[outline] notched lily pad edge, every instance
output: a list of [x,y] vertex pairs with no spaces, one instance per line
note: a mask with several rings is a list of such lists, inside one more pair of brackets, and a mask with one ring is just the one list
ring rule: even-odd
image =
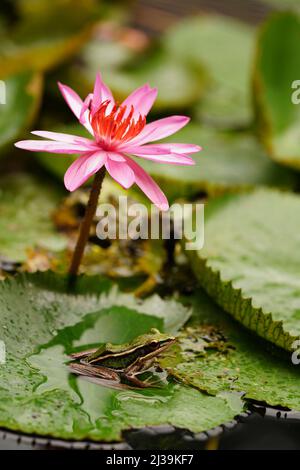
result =
[[191,252],[186,252],[192,268],[200,284],[205,290],[214,300],[221,307],[247,328],[254,332],[259,336],[285,350],[286,351],[293,352],[292,344],[300,337],[291,335],[283,329],[283,321],[273,320],[272,312],[264,312],[263,307],[254,307],[250,297],[244,297],[242,289],[234,287],[232,281],[223,279],[218,271],[213,270],[208,264],[208,260],[197,256],[192,256]]

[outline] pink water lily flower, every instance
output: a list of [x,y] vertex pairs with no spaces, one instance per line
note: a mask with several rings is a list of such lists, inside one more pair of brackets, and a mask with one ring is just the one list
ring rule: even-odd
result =
[[59,83],[60,90],[65,100],[82,125],[88,130],[92,138],[85,138],[68,134],[44,131],[33,131],[32,134],[50,140],[28,140],[17,142],[16,147],[27,150],[39,152],[48,152],[60,154],[78,154],[79,156],[70,166],[65,174],[64,181],[66,188],[70,191],[74,191],[104,166],[113,179],[126,189],[136,183],[152,202],[162,210],[167,210],[169,206],[165,195],[154,181],[131,156],[152,160],[158,163],[167,163],[181,165],[193,165],[194,161],[188,154],[200,151],[201,147],[191,144],[169,143],[150,143],[171,135],[183,127],[189,122],[189,118],[184,116],[173,116],[157,120],[146,125],[146,117],[152,106],[157,96],[157,89],[151,87],[147,84],[137,89],[126,98],[121,105],[117,105],[109,88],[103,82],[99,73],[97,75],[93,92],[83,101],[74,90],[67,86]]

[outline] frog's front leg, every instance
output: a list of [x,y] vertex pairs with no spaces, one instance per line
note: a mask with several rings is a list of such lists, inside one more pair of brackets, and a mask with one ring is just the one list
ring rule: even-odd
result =
[[126,373],[122,373],[122,378],[126,380],[128,382],[136,387],[141,388],[148,388],[152,386],[151,384],[144,382],[137,378],[136,375],[131,375]]

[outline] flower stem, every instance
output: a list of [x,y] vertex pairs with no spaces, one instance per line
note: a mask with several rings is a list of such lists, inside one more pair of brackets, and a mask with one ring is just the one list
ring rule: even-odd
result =
[[81,224],[80,229],[79,235],[74,252],[72,258],[68,274],[68,281],[69,287],[74,286],[77,276],[80,265],[84,252],[85,246],[88,240],[90,232],[90,228],[93,221],[94,216],[96,212],[97,206],[98,201],[101,190],[102,184],[106,171],[104,165],[95,175],[89,198],[85,213],[84,218]]

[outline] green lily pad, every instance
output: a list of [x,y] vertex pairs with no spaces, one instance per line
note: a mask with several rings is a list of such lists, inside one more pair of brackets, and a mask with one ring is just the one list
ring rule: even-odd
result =
[[57,232],[51,220],[51,215],[60,199],[61,194],[52,188],[45,186],[44,182],[39,181],[34,178],[24,174],[5,176],[0,181],[0,255],[5,257],[11,260],[21,262],[26,260],[26,250],[37,246],[54,251],[58,251],[62,249],[66,246],[66,238]]
[[298,0],[263,0],[263,3],[280,10],[287,10],[299,12],[300,10],[300,6]]
[[[1,295],[0,312],[0,335],[6,355],[0,368],[1,384],[0,397],[0,426],[15,430],[60,438],[117,441],[122,439],[122,431],[133,428],[169,424],[199,432],[230,420],[243,409],[243,404],[235,392],[212,397],[191,388],[170,382],[162,388],[151,388],[143,390],[114,390],[91,383],[70,374],[65,364],[68,359],[67,355],[73,348],[101,341],[121,342],[130,341],[139,334],[144,333],[152,327],[169,330],[163,319],[173,318],[174,305],[171,309],[167,302],[160,300],[165,306],[161,316],[156,316],[157,312],[154,305],[150,315],[145,306],[129,296],[118,302],[118,293],[110,290],[110,282],[99,278],[79,279],[76,294],[67,294],[64,289],[65,279],[51,274],[39,274],[6,281],[0,284]],[[184,307],[178,305],[181,312]]]
[[5,104],[0,104],[0,146],[1,154],[3,154],[3,148],[5,148],[23,134],[25,130],[29,127],[37,112],[39,107],[41,98],[43,81],[42,76],[38,73],[22,73],[11,77],[4,82],[5,90]]
[[1,68],[0,77],[6,77],[25,69],[44,71],[65,60],[75,53],[90,36],[97,9],[96,1],[90,0],[84,3],[78,0],[72,1],[55,0],[50,3],[45,1],[41,2],[32,1],[26,2],[18,2],[20,19],[14,27],[1,31],[1,41],[0,54]]
[[255,30],[247,25],[235,20],[220,16],[208,15],[185,20],[175,26],[166,34],[164,45],[167,51],[179,61],[187,62],[199,66],[204,66],[207,71],[207,91],[199,103],[198,110],[200,115],[204,120],[226,128],[234,126],[247,126],[252,119],[250,84],[250,75],[252,63],[252,57],[254,46],[254,36]]
[[184,62],[174,57],[159,44],[153,44],[152,48],[141,53],[127,46],[115,38],[107,39],[96,37],[84,47],[78,59],[78,63],[72,66],[66,73],[65,81],[70,84],[83,96],[87,95],[93,88],[96,72],[101,71],[104,80],[111,89],[118,101],[122,101],[135,89],[147,83],[158,88],[158,96],[153,108],[154,111],[183,109],[192,105],[201,96],[203,89],[203,69],[200,65]]
[[211,195],[228,191],[234,191],[253,186],[276,186],[290,188],[295,188],[297,184],[297,176],[291,171],[287,171],[278,165],[272,163],[253,135],[246,133],[228,133],[217,131],[212,128],[202,127],[196,124],[189,124],[187,127],[164,141],[174,141],[188,143],[194,143],[202,146],[203,150],[199,153],[194,155],[196,166],[189,166],[185,167],[173,165],[159,164],[141,159],[137,160],[156,180],[171,200],[180,197],[189,197],[194,196],[204,191]]
[[293,103],[294,94],[298,90],[292,88],[293,82],[299,78],[300,70],[300,59],[297,49],[297,45],[300,39],[300,17],[291,13],[274,14],[269,21],[262,28],[257,47],[254,76],[254,86],[253,93],[257,111],[259,136],[273,159],[285,165],[300,169],[300,153],[299,149],[300,129],[300,106]]
[[[163,366],[171,369],[174,376],[188,384],[214,395],[223,392],[240,392],[244,399],[250,399],[276,406],[286,407],[296,410],[300,410],[300,370],[281,354],[268,351],[265,344],[258,341],[249,333],[228,317],[207,295],[203,290],[198,289],[192,299],[194,313],[189,325],[187,338],[182,338],[182,350],[175,356],[167,355],[161,362]],[[188,346],[195,351],[188,354],[183,351]],[[194,350],[197,344],[202,346],[200,353]],[[187,343],[189,336],[194,342]]]
[[299,312],[300,308],[300,295],[299,268],[300,256],[299,219],[297,215],[300,209],[300,197],[294,194],[277,192],[271,190],[261,189],[249,193],[237,195],[228,195],[208,202],[205,211],[205,241],[204,248],[196,253],[187,251],[193,268],[202,286],[222,307],[244,325],[260,336],[289,351],[293,350],[293,342],[300,334]]

